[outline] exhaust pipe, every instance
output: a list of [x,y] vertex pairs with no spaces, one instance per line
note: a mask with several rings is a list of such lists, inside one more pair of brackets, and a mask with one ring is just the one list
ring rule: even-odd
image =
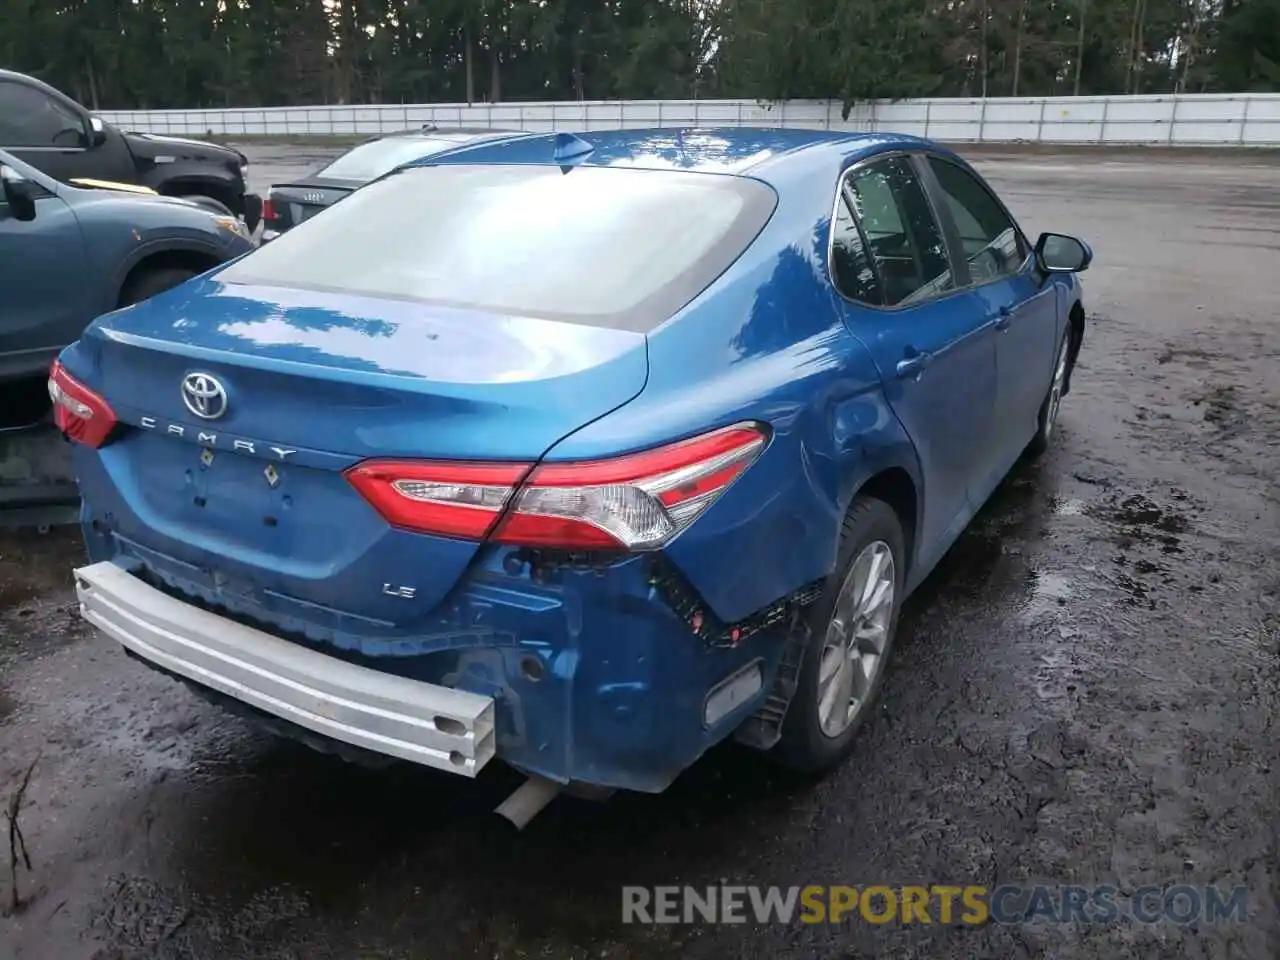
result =
[[563,785],[536,775],[531,776],[495,809],[496,813],[509,821],[520,831],[561,792]]

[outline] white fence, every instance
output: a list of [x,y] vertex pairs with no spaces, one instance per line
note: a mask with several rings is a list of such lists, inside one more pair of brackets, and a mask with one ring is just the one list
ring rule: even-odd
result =
[[838,101],[789,101],[772,104],[734,100],[543,102],[533,103],[332,106],[105,112],[103,118],[130,130],[174,134],[314,136],[382,133],[430,123],[480,125],[536,131],[727,125],[757,125],[914,134],[942,141],[991,143],[1126,144],[1198,146],[1280,146],[1280,94],[968,99],[929,99],[859,104],[844,121]]

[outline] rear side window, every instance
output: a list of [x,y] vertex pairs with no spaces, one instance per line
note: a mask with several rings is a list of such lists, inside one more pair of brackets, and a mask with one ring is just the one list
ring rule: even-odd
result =
[[229,283],[258,283],[413,300],[488,312],[533,316],[645,332],[678,311],[737,259],[769,219],[777,199],[771,188],[758,181],[725,175],[582,166],[565,173],[553,165],[445,165],[410,168],[362,188],[327,211],[233,264],[219,278]]
[[848,298],[875,305],[883,303],[880,287],[862,235],[850,211],[848,193],[842,192],[833,225],[831,252],[831,273],[837,289]]
[[846,180],[844,190],[864,231],[880,284],[884,304],[889,306],[919,302],[954,289],[947,248],[927,197],[910,161],[905,157],[893,157],[855,170]]

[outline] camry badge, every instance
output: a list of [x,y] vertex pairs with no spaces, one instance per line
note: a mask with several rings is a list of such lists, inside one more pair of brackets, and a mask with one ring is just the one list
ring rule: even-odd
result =
[[212,420],[222,417],[227,410],[228,398],[225,389],[219,380],[207,373],[194,372],[185,376],[181,385],[182,402],[190,412],[201,419]]

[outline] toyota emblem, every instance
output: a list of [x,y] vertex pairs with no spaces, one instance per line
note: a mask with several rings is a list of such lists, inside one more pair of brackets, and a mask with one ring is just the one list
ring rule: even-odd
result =
[[197,417],[208,420],[218,419],[225,414],[228,404],[227,393],[221,382],[210,374],[195,372],[184,376],[181,387],[182,399],[187,409]]

